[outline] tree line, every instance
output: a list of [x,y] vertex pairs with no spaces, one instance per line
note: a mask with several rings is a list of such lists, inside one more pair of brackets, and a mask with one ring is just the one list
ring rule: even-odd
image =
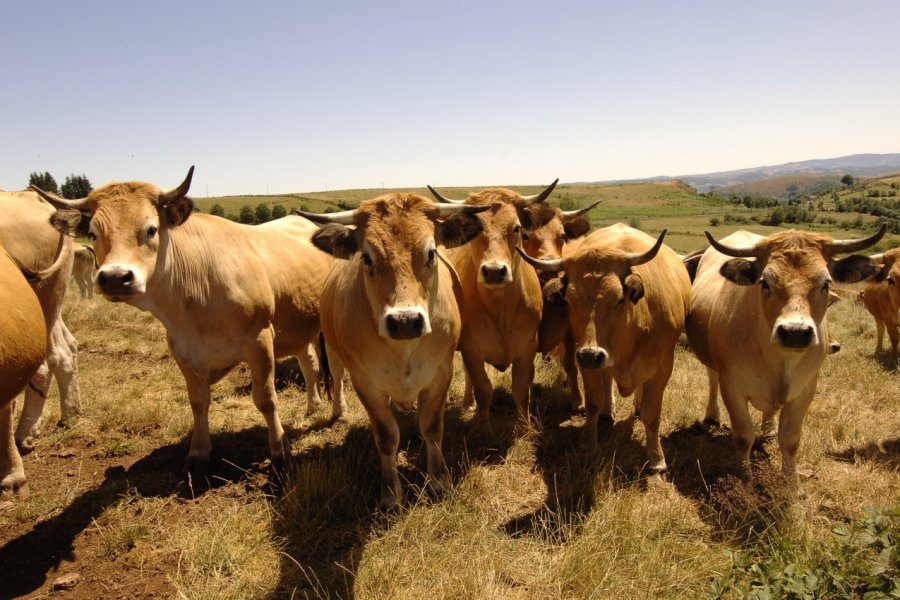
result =
[[42,173],[33,172],[29,175],[28,186],[35,186],[41,189],[64,197],[68,199],[83,198],[90,194],[93,188],[88,178],[83,174],[79,175],[71,174],[65,178],[63,185],[59,187],[54,177],[47,171]]
[[253,225],[267,222],[272,220],[281,218],[287,215],[287,209],[281,204],[275,204],[270,208],[266,202],[261,202],[254,208],[249,205],[243,205],[238,214],[226,214],[224,207],[217,203],[212,206],[210,210],[210,214],[229,219],[236,222]]

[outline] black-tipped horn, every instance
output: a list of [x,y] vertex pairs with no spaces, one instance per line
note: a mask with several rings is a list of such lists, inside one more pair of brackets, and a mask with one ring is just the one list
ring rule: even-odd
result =
[[878,231],[874,234],[865,238],[859,239],[835,240],[826,246],[825,252],[831,254],[855,252],[860,251],[877,243],[884,235],[887,229],[887,225],[883,222]]
[[159,201],[159,206],[164,206],[174,201],[184,198],[187,194],[190,188],[194,170],[194,166],[192,164],[183,182],[177,187],[171,190],[166,191],[160,194]]
[[292,209],[292,213],[304,217],[311,221],[322,224],[327,223],[335,223],[345,225],[351,225],[355,224],[356,209],[330,213],[315,213],[304,211],[297,209]]
[[594,208],[602,202],[602,200],[598,200],[585,207],[576,210],[570,211],[561,211],[564,220],[574,219],[580,217],[588,212]]
[[526,253],[522,247],[517,245],[516,249],[524,260],[538,270],[549,272],[557,272],[563,270],[563,262],[561,258],[543,260],[531,257]]
[[542,202],[548,198],[553,191],[557,184],[559,180],[557,177],[548,187],[538,194],[530,196],[522,196],[526,206],[538,202]]
[[439,203],[450,204],[464,204],[466,200],[459,200],[451,199],[446,197],[441,194],[431,186],[427,184],[427,188]]
[[648,262],[656,256],[660,249],[667,233],[667,229],[664,229],[653,246],[645,252],[641,253],[627,253],[627,260],[631,266],[637,266]]
[[30,189],[35,192],[44,200],[53,206],[58,209],[63,209],[70,208],[80,210],[86,209],[88,201],[87,197],[78,199],[66,199],[49,192],[47,192],[34,185],[30,185]]
[[749,248],[737,248],[726,245],[716,240],[708,231],[704,231],[705,235],[712,246],[714,248],[719,252],[728,256],[744,258],[756,258],[758,255],[755,245]]

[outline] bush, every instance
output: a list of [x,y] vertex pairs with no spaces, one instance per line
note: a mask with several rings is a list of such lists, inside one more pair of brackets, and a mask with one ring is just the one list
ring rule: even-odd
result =
[[225,217],[225,212],[224,207],[217,203],[212,206],[210,210],[210,214],[220,217]]
[[272,219],[278,219],[283,217],[287,215],[287,212],[284,206],[280,204],[275,204],[272,208],[271,215]]
[[248,205],[244,205],[240,210],[239,218],[238,219],[240,223],[247,224],[251,224],[251,225],[256,223],[256,215],[254,210]]
[[713,227],[716,227],[720,225],[720,221],[718,217],[713,217],[709,219],[709,225]]
[[629,218],[628,223],[629,226],[635,229],[640,229],[641,227],[641,221],[640,217],[637,216],[633,216]]
[[261,203],[256,206],[255,213],[256,223],[264,223],[272,220],[272,215],[268,205],[264,203]]

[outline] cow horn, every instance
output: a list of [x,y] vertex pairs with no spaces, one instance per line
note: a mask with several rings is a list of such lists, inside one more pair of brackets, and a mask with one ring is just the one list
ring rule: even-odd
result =
[[561,211],[564,220],[574,219],[580,217],[588,212],[601,203],[602,203],[602,200],[598,200],[593,203],[585,207],[576,210],[570,211]]
[[885,253],[882,253],[870,256],[869,255],[869,260],[870,260],[872,264],[883,263],[884,259]]
[[527,206],[537,202],[542,202],[548,198],[553,191],[557,184],[559,180],[557,177],[548,187],[538,194],[530,196],[523,196],[522,198]]
[[661,233],[656,242],[650,249],[642,253],[629,253],[626,255],[626,259],[630,264],[632,266],[640,265],[648,262],[656,256],[662,245],[668,229],[664,229]]
[[716,240],[708,231],[704,231],[705,235],[712,246],[719,252],[728,256],[746,258],[757,258],[757,251],[755,245],[750,248],[737,248],[728,246]]
[[448,204],[437,204],[438,218],[445,218],[460,213],[473,214],[482,212],[490,209],[490,205]]
[[860,239],[834,240],[825,247],[825,252],[830,254],[845,253],[860,251],[877,243],[885,234],[887,227],[886,223],[882,223],[878,231],[874,234],[865,238]]
[[191,183],[194,170],[193,164],[189,169],[189,170],[185,179],[178,187],[161,193],[159,197],[159,205],[164,206],[174,201],[184,198],[188,193]]
[[78,199],[66,199],[49,192],[43,190],[34,185],[30,185],[30,189],[38,194],[40,197],[53,206],[58,209],[64,209],[69,208],[81,210],[87,208],[88,201],[87,197]]
[[549,272],[557,272],[563,270],[563,262],[561,258],[543,260],[531,257],[519,246],[517,244],[516,249],[524,260],[538,270]]
[[463,204],[466,202],[463,200],[458,200],[450,199],[442,195],[438,192],[431,186],[427,184],[427,187],[431,193],[439,203],[448,204]]
[[355,224],[355,217],[356,211],[355,209],[338,212],[328,213],[315,213],[304,211],[297,209],[293,209],[291,213],[304,217],[311,221],[322,224],[327,223],[335,223],[345,225],[351,225]]

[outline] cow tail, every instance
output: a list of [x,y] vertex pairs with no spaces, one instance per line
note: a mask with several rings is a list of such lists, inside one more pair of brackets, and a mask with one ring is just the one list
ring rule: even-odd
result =
[[320,362],[320,371],[326,396],[330,404],[333,397],[333,383],[330,371],[325,342],[324,334],[320,331],[319,336]]

